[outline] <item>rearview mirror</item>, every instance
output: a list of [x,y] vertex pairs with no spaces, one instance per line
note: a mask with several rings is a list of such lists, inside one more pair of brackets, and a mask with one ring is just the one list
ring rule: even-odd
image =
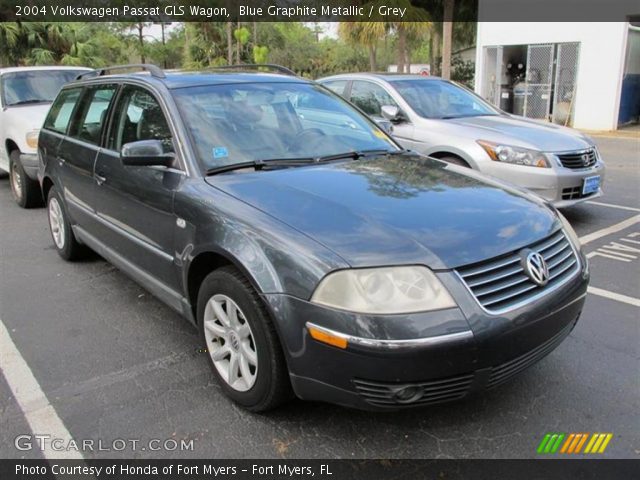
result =
[[400,121],[404,120],[404,116],[402,112],[399,107],[390,105],[383,105],[381,108],[381,113],[384,118],[394,123],[400,122]]
[[121,156],[122,165],[129,166],[159,166],[172,167],[174,160],[174,153],[165,153],[162,141],[158,140],[141,140],[122,145]]

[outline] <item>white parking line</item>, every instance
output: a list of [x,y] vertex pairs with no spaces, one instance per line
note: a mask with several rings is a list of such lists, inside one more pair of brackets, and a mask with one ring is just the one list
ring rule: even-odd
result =
[[[55,438],[60,439],[61,445],[68,445],[72,438],[68,431],[45,395],[30,369],[11,338],[4,324],[0,318],[0,369],[28,423],[34,435],[48,435],[50,440]],[[56,451],[51,448],[50,442],[45,442],[42,452],[46,459],[83,459],[82,455],[73,449],[68,451],[63,449]]]
[[632,305],[640,308],[640,299],[638,299],[628,296],[589,286],[587,291],[592,294],[593,294],[614,300]]
[[630,218],[612,226],[593,232],[582,237],[580,237],[580,241],[582,245],[584,245],[600,238],[608,235],[625,229],[639,222],[640,222],[640,215],[637,215]]
[[614,208],[631,211],[640,212],[640,208],[631,207],[622,205],[619,205],[606,203],[595,201],[589,201],[585,203],[601,206],[609,207]]

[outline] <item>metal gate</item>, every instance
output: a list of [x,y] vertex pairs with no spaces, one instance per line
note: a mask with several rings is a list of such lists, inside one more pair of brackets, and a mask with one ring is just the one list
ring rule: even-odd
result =
[[552,117],[552,122],[567,126],[573,123],[573,110],[576,91],[576,83],[579,52],[579,43],[565,43],[557,45],[556,68],[554,86]]
[[540,45],[529,45],[527,53],[527,63],[526,78],[524,96],[524,116],[537,119],[549,119],[551,102],[551,92],[553,73],[553,64],[554,44],[542,44]]

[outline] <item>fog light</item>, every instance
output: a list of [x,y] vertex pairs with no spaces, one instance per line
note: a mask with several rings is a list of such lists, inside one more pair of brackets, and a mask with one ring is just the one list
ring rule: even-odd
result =
[[394,395],[394,399],[399,403],[410,403],[414,402],[418,400],[422,397],[422,388],[415,386],[409,386],[400,389],[396,391]]

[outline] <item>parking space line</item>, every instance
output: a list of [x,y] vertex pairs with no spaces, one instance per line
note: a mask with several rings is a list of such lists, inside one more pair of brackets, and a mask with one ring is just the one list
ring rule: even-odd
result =
[[632,297],[605,290],[596,287],[588,286],[588,292],[593,294],[614,300],[632,305],[640,308],[640,300]]
[[586,244],[593,241],[606,236],[610,234],[618,232],[627,228],[639,222],[640,222],[640,215],[636,215],[630,218],[612,226],[593,232],[582,237],[580,237],[580,241],[582,245]]
[[[4,324],[0,318],[0,369],[34,435],[48,435],[49,440],[59,438],[63,445],[67,445],[73,439],[47,398],[12,339]],[[52,449],[50,442],[44,442],[42,453],[46,459],[83,459],[80,451],[62,449],[58,451]]]
[[640,212],[640,208],[631,207],[622,205],[611,204],[602,202],[594,201],[587,201],[586,203],[595,205],[608,207],[631,211]]

